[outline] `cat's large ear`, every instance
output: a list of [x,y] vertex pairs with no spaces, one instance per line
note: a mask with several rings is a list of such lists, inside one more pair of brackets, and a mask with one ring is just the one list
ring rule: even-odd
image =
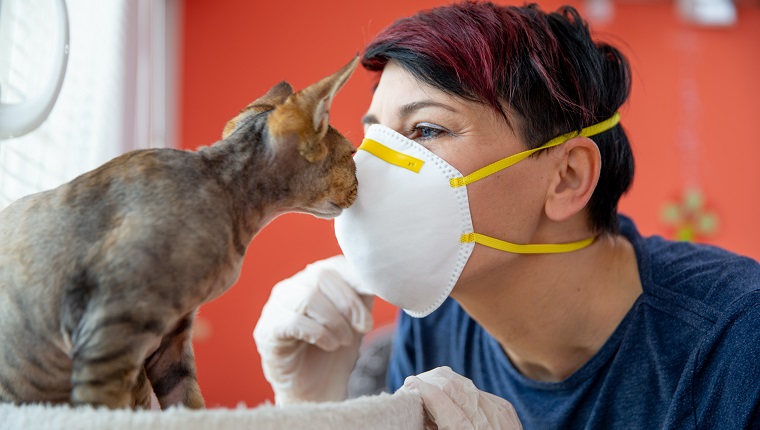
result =
[[230,134],[236,130],[239,125],[243,123],[242,120],[251,115],[266,111],[271,110],[276,106],[283,103],[293,92],[292,86],[284,80],[273,87],[264,95],[241,110],[237,116],[227,122],[223,130],[222,139],[227,138]]
[[299,153],[309,161],[314,162],[323,158],[327,153],[327,149],[323,142],[324,137],[328,130],[329,124],[329,111],[333,98],[340,88],[344,85],[355,69],[360,59],[357,55],[349,63],[333,74],[308,87],[289,96],[284,103],[276,107],[268,119],[267,123],[270,136],[279,143],[284,143],[295,139]]

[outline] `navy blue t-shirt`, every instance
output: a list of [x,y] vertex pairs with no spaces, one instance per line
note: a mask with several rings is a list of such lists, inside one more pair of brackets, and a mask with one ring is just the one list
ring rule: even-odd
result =
[[643,293],[601,349],[581,368],[562,382],[541,382],[529,379],[516,370],[496,341],[451,298],[427,318],[418,319],[399,314],[387,380],[392,392],[402,385],[405,378],[444,365],[471,379],[478,388],[506,399],[513,404],[525,429],[729,429],[760,428],[760,263],[712,246],[668,241],[660,237],[642,238],[631,221],[621,216],[621,232],[635,247]]

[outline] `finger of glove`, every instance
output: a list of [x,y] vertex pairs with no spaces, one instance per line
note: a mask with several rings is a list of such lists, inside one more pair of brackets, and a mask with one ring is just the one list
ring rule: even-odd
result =
[[363,295],[374,296],[372,292],[361,279],[356,272],[351,264],[347,260],[344,255],[337,255],[324,260],[323,259],[324,264],[322,267],[333,270],[340,274],[343,279],[348,283],[351,288]]
[[315,321],[326,329],[332,337],[338,341],[339,345],[346,346],[351,344],[354,340],[356,336],[349,319],[351,316],[345,314],[343,310],[321,290],[313,294],[303,310],[303,314]]
[[314,344],[323,349],[332,351],[341,345],[346,345],[351,343],[355,337],[354,331],[347,320],[316,286],[312,288],[304,287],[304,283],[294,277],[280,282],[276,286],[270,298],[262,309],[261,315],[253,331],[253,336],[258,348],[266,347],[271,342],[275,343],[294,339]]
[[455,429],[474,429],[473,425],[457,403],[455,403],[445,392],[435,385],[426,382],[416,376],[408,376],[404,383],[404,387],[420,394],[426,412],[430,419],[435,422],[440,430]]
[[455,372],[447,366],[442,366],[420,374],[416,376],[422,380],[441,389],[457,405],[473,424],[477,428],[481,427],[486,419],[483,415],[481,408],[480,396],[483,392],[478,389],[471,380]]
[[482,391],[480,399],[485,418],[487,419],[491,428],[503,430],[520,430],[523,428],[513,405],[508,401],[502,398],[487,392]]
[[286,324],[292,318],[293,312],[283,307],[278,303],[270,298],[264,305],[260,315],[252,333],[255,342],[258,348],[270,341],[273,337],[276,330],[279,325]]
[[[417,375],[417,379],[441,390],[461,412],[470,427],[477,430],[483,429],[504,430],[520,430],[522,426],[513,407],[508,401],[492,394],[477,389],[471,380],[454,372],[449,367],[442,367]],[[409,382],[414,385],[414,379]]]
[[[455,372],[447,367],[432,370],[434,376],[432,383],[436,385],[440,384],[441,389],[460,407],[476,429],[485,429],[504,430],[523,429],[512,403],[507,400],[477,388],[471,380]],[[447,379],[445,383],[441,384],[441,377]]]
[[300,311],[309,299],[311,294],[318,289],[318,284],[319,280],[315,273],[308,273],[305,269],[289,278],[284,279],[280,281],[273,286],[267,303],[276,303],[281,307],[296,312]]
[[[333,279],[337,276],[326,270],[315,270],[314,266],[320,262],[310,265],[304,270],[289,278],[279,282],[273,288],[270,298],[263,309],[259,324],[278,326],[292,318],[294,313],[307,315],[328,328],[344,344],[349,344],[354,337],[349,321],[350,315],[345,317],[341,315],[341,311],[325,294],[318,286],[325,282],[332,284],[341,281]],[[345,289],[351,290],[346,285]]]
[[338,312],[340,312],[349,323],[353,329],[361,333],[367,333],[372,329],[373,323],[373,319],[370,308],[365,302],[365,299],[346,283],[339,273],[332,271],[325,271],[322,275],[319,286],[320,290],[334,305]]
[[448,395],[453,399],[461,398],[462,403],[469,402],[477,402],[473,399],[481,392],[471,380],[455,372],[449,366],[443,366],[415,375],[420,379],[443,390]]
[[357,276],[343,255],[337,255],[311,264],[291,277],[281,281],[274,286],[269,301],[278,302],[281,306],[300,313],[306,306],[316,290],[321,289],[330,297],[347,316],[355,330],[365,333],[372,329],[373,322],[371,312],[371,307],[374,296],[359,293],[356,286],[360,284]]
[[272,341],[276,344],[288,342],[294,340],[298,340],[315,345],[319,348],[328,351],[333,351],[341,346],[341,340],[336,337],[334,332],[328,329],[323,325],[306,315],[298,314],[294,314],[289,322],[281,325],[275,328]]

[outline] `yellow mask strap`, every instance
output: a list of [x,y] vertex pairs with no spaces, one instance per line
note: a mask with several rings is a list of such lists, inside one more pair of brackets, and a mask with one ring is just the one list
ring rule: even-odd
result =
[[521,152],[497,161],[463,177],[451,178],[450,184],[453,188],[464,186],[484,178],[519,162],[536,152],[545,149],[560,145],[570,139],[580,136],[588,137],[601,133],[610,129],[619,123],[620,119],[619,113],[615,113],[611,118],[601,122],[582,129],[580,132],[576,131],[570,132],[554,138],[540,147]]
[[[467,176],[450,179],[450,185],[455,188],[469,184],[508,167],[526,158],[535,152],[562,144],[568,140],[578,136],[589,137],[606,131],[618,124],[620,120],[619,112],[610,118],[597,124],[584,128],[580,132],[576,131],[564,134],[553,139],[539,147],[516,154],[498,161],[476,171]],[[500,240],[478,233],[468,233],[461,236],[460,240],[463,244],[472,242],[498,250],[519,254],[547,254],[572,252],[587,247],[595,241],[595,236],[575,242],[558,244],[517,244]]]
[[596,236],[575,242],[559,244],[517,244],[500,240],[498,239],[477,233],[470,233],[468,234],[463,234],[459,240],[463,243],[474,242],[495,249],[512,253],[521,254],[540,254],[563,253],[570,252],[584,248],[590,245],[595,241]]

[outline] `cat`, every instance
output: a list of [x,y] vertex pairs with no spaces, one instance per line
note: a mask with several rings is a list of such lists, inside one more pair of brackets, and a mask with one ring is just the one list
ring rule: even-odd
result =
[[287,212],[304,212],[323,218],[334,218],[353,203],[357,190],[353,145],[329,124],[329,110],[334,96],[350,77],[359,61],[357,56],[337,72],[296,93],[286,81],[280,83],[246,107],[223,128],[222,140],[194,151],[163,148],[131,151],[57,188],[21,198],[0,213],[0,401],[16,403],[37,402],[102,405],[109,408],[150,407],[152,389],[163,409],[179,403],[191,408],[205,407],[198,384],[190,335],[194,316],[199,306],[220,296],[237,281],[247,246],[260,229],[277,216]]

